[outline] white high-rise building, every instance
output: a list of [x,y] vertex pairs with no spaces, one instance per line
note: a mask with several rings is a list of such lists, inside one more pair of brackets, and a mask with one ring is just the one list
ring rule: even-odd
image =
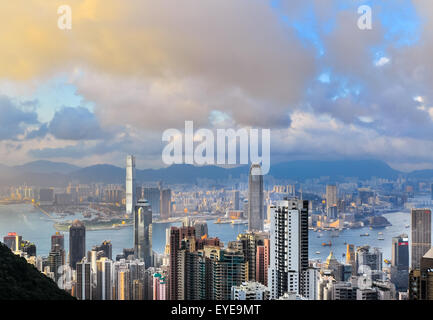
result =
[[248,231],[263,231],[264,227],[264,204],[263,181],[263,177],[260,164],[252,164],[249,174],[248,197]]
[[307,291],[308,283],[307,284],[308,254],[308,201],[293,199],[280,201],[275,205],[271,206],[270,245],[270,264],[268,274],[268,284],[270,288],[271,295],[271,299],[278,299],[286,293],[293,293],[305,296]]
[[131,215],[134,211],[134,209],[136,201],[136,197],[135,174],[135,157],[132,155],[128,155],[126,161],[126,213]]

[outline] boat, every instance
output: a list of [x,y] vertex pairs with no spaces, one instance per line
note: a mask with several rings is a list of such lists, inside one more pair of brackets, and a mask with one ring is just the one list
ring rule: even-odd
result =
[[377,241],[378,240],[385,240],[384,237],[378,237]]
[[320,254],[320,251],[317,251],[314,253],[319,254]]
[[378,232],[378,235],[383,235],[383,232]]
[[364,233],[359,236],[369,236],[369,233]]
[[332,244],[330,240],[328,243],[324,242],[323,241],[322,246],[332,246]]
[[247,221],[237,220],[233,220],[231,223],[234,225],[246,224],[248,223]]
[[409,228],[410,226],[408,223],[405,227],[405,228]]

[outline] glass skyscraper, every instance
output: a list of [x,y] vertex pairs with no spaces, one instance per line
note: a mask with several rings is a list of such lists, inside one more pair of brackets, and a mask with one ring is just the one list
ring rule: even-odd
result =
[[252,164],[249,173],[248,196],[248,231],[262,231],[264,228],[264,205],[263,182],[263,177],[260,164]]
[[148,201],[144,199],[140,199],[137,203],[135,207],[134,214],[134,251],[136,259],[142,259],[145,263],[146,268],[151,267],[152,265],[152,212],[151,207]]

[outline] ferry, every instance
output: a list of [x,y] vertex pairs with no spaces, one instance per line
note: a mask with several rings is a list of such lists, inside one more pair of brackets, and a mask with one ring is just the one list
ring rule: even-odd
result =
[[385,240],[384,237],[378,237],[377,241],[378,240]]
[[316,251],[315,254],[320,254],[320,251]]
[[328,243],[323,242],[322,245],[323,246],[332,246],[332,244],[330,240]]
[[231,223],[234,225],[246,224],[248,223],[247,221],[237,220],[233,220]]
[[369,233],[364,233],[359,236],[369,236]]

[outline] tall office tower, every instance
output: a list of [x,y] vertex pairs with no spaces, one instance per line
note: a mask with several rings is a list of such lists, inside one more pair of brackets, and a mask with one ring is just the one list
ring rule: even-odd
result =
[[127,268],[120,268],[117,272],[117,282],[116,284],[117,288],[117,300],[130,300],[130,270]]
[[152,267],[152,212],[151,207],[148,201],[143,199],[138,201],[135,207],[134,212],[134,251],[136,259],[142,259],[145,263],[146,267]]
[[355,275],[357,271],[356,268],[356,264],[355,249],[355,245],[351,244],[347,244],[346,253],[346,264],[353,266],[352,267],[352,273]]
[[60,244],[54,244],[54,247],[52,247],[49,253],[48,260],[48,264],[50,268],[50,271],[54,273],[54,279],[57,284],[59,279],[61,275],[62,270],[58,269],[65,264],[65,252],[63,248],[62,248]]
[[85,237],[86,231],[85,225],[80,220],[74,220],[71,225],[69,229],[69,260],[70,266],[74,271],[76,268],[76,264],[81,261],[84,256],[85,258],[86,252],[85,245],[86,241]]
[[304,296],[306,289],[306,274],[308,267],[308,201],[304,201],[294,199],[279,201],[275,206],[271,206],[272,214],[271,213],[270,245],[270,265],[268,273],[268,284],[270,287],[272,299],[278,299],[286,293],[297,293]]
[[105,257],[111,260],[112,260],[112,245],[110,240],[105,240],[100,244],[102,245],[96,245],[92,247],[92,251],[96,251],[98,253],[97,256],[99,258]]
[[112,300],[112,294],[113,290],[112,282],[113,262],[106,257],[102,257],[101,259],[97,260],[96,265],[97,266],[96,273],[96,284],[97,282],[96,291],[96,300]]
[[137,259],[133,261],[130,261],[128,266],[130,273],[129,272],[130,290],[130,300],[143,300],[145,293],[145,287],[144,287],[146,271],[145,263],[142,261]]
[[161,194],[160,193],[160,189],[155,187],[144,187],[142,193],[142,198],[148,200],[148,201],[151,207],[154,214],[159,214],[160,212],[160,198]]
[[202,221],[196,220],[193,225],[195,229],[197,239],[198,238],[207,237],[208,233],[208,227],[206,221]]
[[256,281],[266,286],[268,285],[268,269],[270,261],[270,240],[268,239],[264,239],[264,241],[263,245],[261,245],[257,246],[256,261]]
[[92,300],[93,288],[92,289],[93,276],[92,271],[91,264],[86,258],[76,264],[76,295],[77,299],[82,300]]
[[264,204],[263,181],[263,177],[260,164],[252,164],[249,174],[248,197],[248,231],[262,231],[264,228]]
[[420,259],[420,267],[416,269],[411,269],[409,277],[409,300],[433,300],[433,248],[430,248],[428,252]]
[[[337,210],[332,208],[336,207],[335,208],[337,207],[338,198],[337,200],[337,186],[335,185],[327,185],[326,188],[326,204],[327,214],[328,216],[333,215],[331,216],[335,215],[335,212],[333,211]],[[337,217],[332,217],[335,218]]]
[[17,235],[17,233],[13,232],[9,232],[7,236],[4,236],[3,241],[6,246],[12,251],[18,251],[21,245],[22,240],[22,236]]
[[160,213],[161,219],[168,219],[171,215],[171,189],[161,189],[160,194]]
[[396,287],[397,291],[407,291],[408,287],[409,267],[409,253],[408,236],[404,234],[392,238],[392,247],[391,270],[391,281]]
[[171,227],[170,232],[170,255],[169,262],[170,260],[169,273],[169,300],[178,300],[178,282],[177,280],[179,276],[179,264],[178,257],[177,259],[180,243],[180,229],[175,227]]
[[51,236],[51,250],[53,250],[55,246],[55,245],[59,245],[61,249],[64,249],[64,235],[58,232],[55,233],[55,234]]
[[269,289],[264,285],[258,282],[245,282],[238,286],[233,286],[231,289],[231,300],[269,300]]
[[232,199],[233,203],[233,210],[240,210],[240,194],[239,190],[234,190],[233,193],[233,201]]
[[195,242],[196,236],[194,227],[183,227],[179,228],[175,227],[170,227],[170,236],[169,241],[170,245],[169,266],[169,299],[174,300],[183,299],[185,291],[184,287],[185,283],[184,279],[185,275],[185,251],[191,252],[195,251]]
[[411,211],[411,230],[412,234],[411,239],[412,244],[411,247],[411,269],[419,269],[421,257],[431,248],[431,209],[417,209],[413,208]]
[[136,200],[136,196],[135,173],[135,157],[132,155],[128,155],[126,161],[126,212],[127,214],[131,214],[133,213]]

